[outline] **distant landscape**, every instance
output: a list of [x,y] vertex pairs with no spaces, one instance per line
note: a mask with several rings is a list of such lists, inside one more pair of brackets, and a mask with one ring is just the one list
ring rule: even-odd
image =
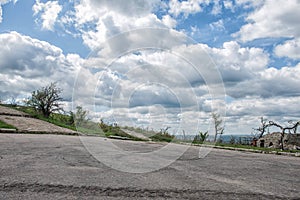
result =
[[[195,144],[210,144],[220,146],[233,146],[252,149],[255,148],[265,148],[265,146],[258,146],[256,142],[265,137],[265,134],[271,134],[267,132],[267,128],[274,126],[281,130],[280,137],[276,142],[279,142],[276,144],[267,146],[266,151],[269,151],[277,149],[286,150],[293,152],[300,150],[299,138],[295,140],[291,148],[286,145],[292,142],[285,139],[289,134],[296,134],[300,121],[296,122],[289,121],[289,125],[287,126],[281,125],[272,121],[268,121],[261,116],[261,125],[257,128],[253,128],[254,132],[250,135],[234,135],[224,134],[225,128],[223,120],[218,113],[212,113],[211,117],[213,122],[214,129],[213,133],[198,131],[198,133],[192,134],[187,133],[183,130],[182,134],[172,134],[167,131],[170,127],[162,128],[158,131],[150,130],[138,127],[120,126],[116,123],[105,122],[105,119],[101,119],[100,122],[94,122],[88,118],[89,110],[84,110],[82,106],[77,106],[75,112],[71,111],[64,111],[61,103],[62,99],[61,97],[63,90],[58,87],[55,82],[48,85],[32,92],[32,96],[23,102],[23,106],[16,103],[8,104],[1,104],[3,106],[23,112],[34,118],[42,120],[73,131],[77,131],[83,134],[89,134],[118,139],[141,141],[146,141],[150,140],[160,142],[190,143]],[[0,120],[0,128],[9,129],[14,129],[18,132],[18,128],[13,126],[13,125]],[[2,115],[17,115],[12,113],[2,113]]]
[[300,200],[300,12],[300,0],[66,0],[0,0],[0,200],[86,199],[123,200],[142,199],[169,200],[173,199],[238,200]]

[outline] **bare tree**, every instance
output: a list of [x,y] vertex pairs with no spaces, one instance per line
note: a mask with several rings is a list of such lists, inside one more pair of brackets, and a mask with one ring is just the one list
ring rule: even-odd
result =
[[161,128],[160,132],[163,134],[168,134],[168,129],[172,128],[168,126],[165,128]]
[[16,98],[13,96],[12,96],[9,102],[10,105],[15,107],[15,105],[16,107],[18,103],[17,102]]
[[26,102],[28,105],[33,107],[40,112],[47,118],[51,115],[50,114],[56,111],[62,110],[60,102],[62,99],[60,96],[62,90],[56,86],[56,83],[51,83],[51,84],[38,90],[32,92],[32,96]]
[[212,115],[214,126],[215,134],[214,138],[214,142],[216,142],[217,138],[218,135],[222,135],[224,132],[223,120],[221,119],[220,114],[216,113],[212,113]]
[[182,130],[183,134],[183,139],[185,142],[186,139],[185,130]]
[[294,122],[292,120],[288,121],[289,125],[290,123],[293,128],[294,126],[294,129],[290,129],[289,132],[290,134],[292,130],[295,135],[297,133],[297,129],[300,124],[297,125],[298,122],[299,124],[300,121],[295,123],[296,122]]
[[294,132],[296,131],[298,126],[300,125],[300,121],[299,121],[295,123],[293,123],[292,121],[288,121],[290,122],[288,123],[292,125],[288,126],[284,126],[279,124],[272,121],[269,121],[269,126],[273,126],[277,127],[281,129],[281,136],[280,141],[281,145],[281,149],[284,150],[284,143],[283,139],[285,135],[286,131],[287,131],[291,132],[289,131],[294,130]]
[[258,133],[256,136],[258,139],[263,137],[263,136],[266,131],[266,127],[267,129],[270,125],[269,122],[268,124],[266,119],[263,118],[265,117],[261,117],[261,123],[259,127],[257,128],[253,128],[255,132],[256,130]]

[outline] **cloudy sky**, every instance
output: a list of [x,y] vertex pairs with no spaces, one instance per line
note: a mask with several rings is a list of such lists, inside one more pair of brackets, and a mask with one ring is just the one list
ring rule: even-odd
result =
[[185,1],[135,0],[130,1],[116,0],[71,0],[67,1],[19,0],[0,0],[0,99],[7,103],[13,98],[20,100],[28,97],[32,91],[55,81],[63,91],[65,109],[69,110],[78,105],[90,110],[90,117],[96,120],[102,118],[108,121],[115,121],[123,125],[153,128],[157,130],[168,126],[172,127],[171,132],[180,134],[184,129],[187,133],[210,130],[211,124],[211,112],[218,112],[225,118],[225,134],[250,134],[253,127],[259,126],[259,117],[263,116],[281,123],[300,119],[300,11],[300,0],[189,0]]

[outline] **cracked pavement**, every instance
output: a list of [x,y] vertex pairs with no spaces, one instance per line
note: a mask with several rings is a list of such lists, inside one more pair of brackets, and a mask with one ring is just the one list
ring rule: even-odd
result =
[[[0,134],[0,199],[135,199],[299,199],[300,173],[300,158],[284,156],[251,153],[214,149],[204,158],[198,158],[199,147],[191,147],[178,159],[167,167],[149,173],[128,173],[115,170],[98,161],[88,152],[78,136],[18,134]],[[97,138],[104,143],[110,141],[125,151],[140,152],[148,152],[162,148],[166,144],[162,143],[122,141]],[[181,144],[175,148],[182,148]],[[104,144],[102,148],[108,148]]]

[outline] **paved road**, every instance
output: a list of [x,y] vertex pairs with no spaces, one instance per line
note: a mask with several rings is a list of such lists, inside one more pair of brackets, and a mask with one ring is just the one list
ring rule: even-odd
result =
[[[198,148],[192,147],[182,156],[167,167],[149,173],[128,173],[114,170],[96,159],[87,151],[80,138],[76,136],[46,135],[0,134],[0,199],[300,199],[300,158],[290,157],[219,150],[212,150],[205,158],[198,158]],[[146,153],[155,150],[161,149],[164,144],[123,141],[114,140],[113,144],[126,151],[135,153],[140,152]],[[111,151],[105,143],[112,141],[95,137],[94,141],[100,140],[102,150]],[[185,148],[177,144],[176,149]],[[160,159],[169,158],[166,154]],[[116,158],[114,162],[120,162]]]

